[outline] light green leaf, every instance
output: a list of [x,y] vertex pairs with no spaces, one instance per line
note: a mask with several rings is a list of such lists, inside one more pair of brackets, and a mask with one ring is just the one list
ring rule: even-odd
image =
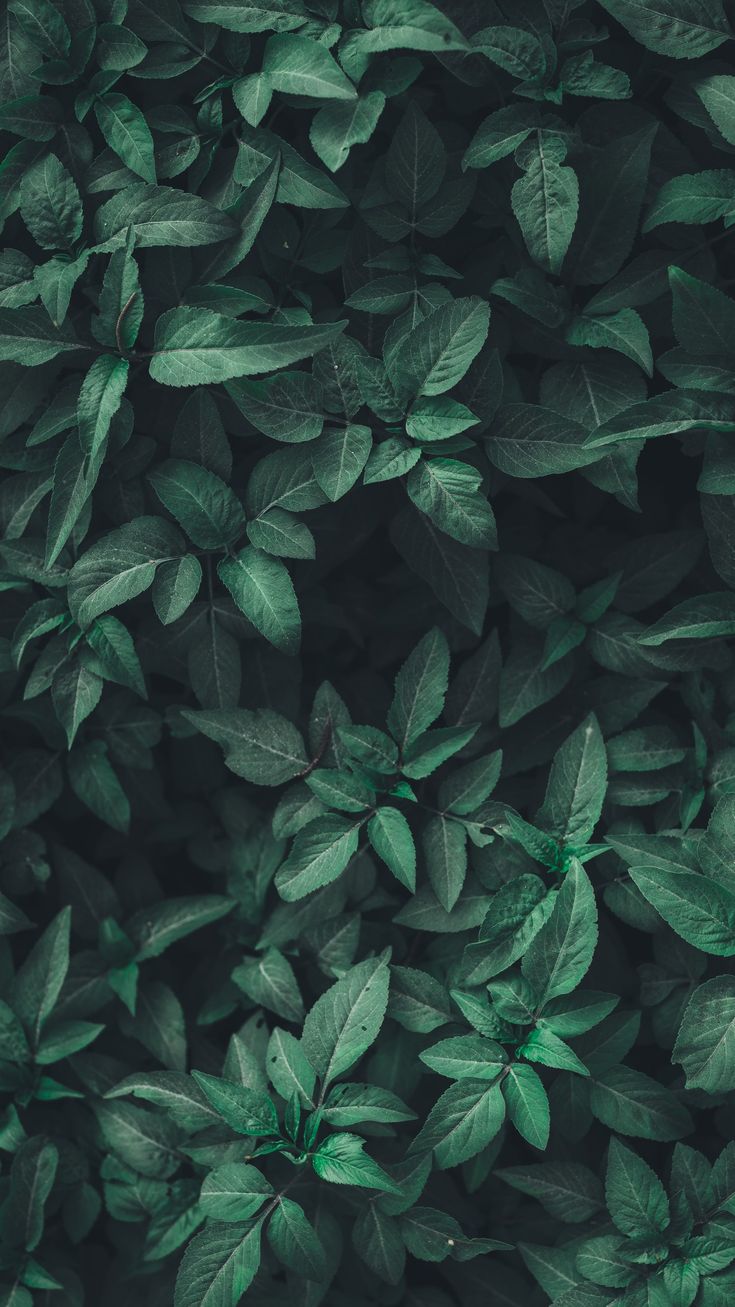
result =
[[584,314],[574,319],[567,328],[566,338],[570,344],[592,348],[612,349],[624,355],[640,366],[649,378],[653,372],[653,359],[648,331],[640,315],[633,309],[625,308],[604,317],[600,317]]
[[523,176],[514,183],[511,194],[512,207],[530,255],[541,268],[555,274],[559,273],[574,232],[579,204],[579,183],[574,169],[562,162],[566,156],[566,147],[561,137],[538,131],[536,139],[527,139],[517,148],[516,159],[523,170]]
[[720,46],[728,38],[730,31],[720,0],[601,0],[603,8],[626,28],[637,41],[656,53],[679,59],[692,59],[706,54]]
[[[268,1240],[278,1261],[307,1280],[318,1281],[326,1278],[327,1264],[325,1251],[317,1234],[300,1205],[290,1199],[281,1197],[270,1219],[267,1229]],[[318,1153],[314,1160],[316,1169]]]
[[175,528],[159,518],[143,516],[104,535],[82,555],[71,570],[69,584],[69,605],[75,620],[83,627],[89,626],[95,617],[137,596],[152,584],[158,564],[183,553],[182,540]]
[[48,250],[71,250],[82,234],[83,212],[79,192],[73,178],[54,153],[49,153],[25,173],[21,182],[20,199],[21,216],[37,244]]
[[407,491],[413,503],[443,531],[461,543],[477,548],[493,549],[497,547],[497,532],[493,511],[481,488],[481,474],[474,468],[457,460],[446,458],[423,458],[409,473],[406,484]]
[[687,1088],[703,1090],[710,1094],[728,1093],[735,1082],[735,980],[731,975],[714,976],[694,990],[685,1008],[671,1060],[682,1065],[685,1073]]
[[434,628],[422,638],[401,667],[396,677],[392,702],[387,715],[388,728],[402,749],[406,749],[430,726],[442,712],[447,690],[449,670],[449,650],[445,636],[438,628]]
[[580,983],[590,966],[597,942],[597,911],[593,888],[585,871],[578,859],[574,859],[558,893],[552,913],[530,944],[522,960],[523,975],[531,984],[538,1000],[542,1004],[559,995],[570,993]]
[[388,998],[389,973],[387,963],[381,958],[371,958],[354,966],[318,999],[305,1019],[302,1038],[302,1045],[310,1063],[324,1083],[328,1084],[351,1068],[376,1039],[384,1019]]
[[376,1189],[391,1193],[401,1193],[400,1188],[375,1161],[364,1152],[365,1142],[359,1136],[347,1133],[333,1134],[324,1140],[312,1157],[312,1164],[317,1176],[328,1182]]
[[500,1086],[495,1083],[488,1085],[485,1080],[458,1080],[444,1092],[431,1110],[421,1130],[411,1145],[411,1152],[420,1152],[426,1149],[433,1149],[437,1166],[441,1171],[459,1165],[475,1156],[491,1142],[499,1132],[505,1118],[505,1101]]
[[276,875],[275,885],[282,898],[288,902],[296,901],[337,879],[346,868],[357,849],[362,818],[350,819],[333,813],[313,821],[297,833],[289,856],[281,865]]
[[272,371],[318,352],[339,335],[346,324],[342,322],[322,325],[284,326],[269,322],[242,322],[205,309],[181,307],[169,310],[158,319],[155,330],[154,351],[150,366],[150,377],[164,385],[187,386],[220,382],[236,377]]
[[226,1163],[208,1172],[203,1181],[199,1201],[200,1206],[206,1215],[214,1220],[229,1222],[242,1222],[255,1215],[273,1190],[272,1185],[255,1167],[244,1163]]
[[357,92],[327,49],[321,43],[295,33],[287,33],[271,36],[267,41],[263,57],[263,72],[276,91],[322,99],[350,100],[356,98]]
[[343,497],[354,485],[366,464],[372,445],[372,436],[370,428],[349,422],[345,427],[324,432],[311,446],[312,460],[315,478],[329,500],[333,502]]
[[125,244],[127,229],[134,228],[136,247],[166,246],[185,247],[205,245],[238,236],[238,225],[235,218],[200,197],[172,187],[140,183],[126,186],[100,207],[95,218],[95,238],[102,245],[115,249]]
[[432,396],[442,394],[462,379],[485,342],[489,327],[490,309],[488,303],[475,295],[452,301],[437,308],[408,333],[394,354],[385,359],[388,373],[395,386],[404,389],[414,396]]
[[517,1063],[510,1066],[507,1078],[503,1081],[503,1088],[509,1119],[522,1137],[533,1146],[539,1149],[545,1149],[548,1143],[550,1128],[550,1109],[548,1097],[542,1081],[536,1072],[529,1066]]
[[257,1273],[260,1263],[261,1221],[255,1220],[245,1226],[222,1223],[213,1223],[196,1235],[187,1248],[178,1270],[173,1301],[175,1307],[235,1307]]
[[607,769],[605,746],[596,718],[591,713],[567,739],[555,755],[543,805],[538,815],[538,823],[550,832],[556,840],[565,845],[578,845],[586,843],[590,839],[601,813],[606,791]]
[[146,182],[156,183],[153,137],[142,111],[126,96],[116,92],[109,91],[96,99],[94,107],[99,127],[107,143],[129,169]]
[[375,90],[364,93],[351,102],[327,104],[321,108],[313,118],[309,132],[309,137],[313,150],[331,172],[337,171],[346,162],[353,145],[365,143],[371,139],[384,108],[386,99],[382,91]]
[[665,223],[702,224],[712,222],[735,211],[735,202],[733,198],[733,186],[735,182],[735,171],[726,169],[715,169],[676,176],[663,183],[656,195],[647,213],[643,226],[643,233],[648,232]]
[[668,1200],[663,1186],[653,1170],[626,1145],[613,1137],[609,1146],[605,1188],[606,1201],[614,1223],[621,1232],[629,1237],[658,1239],[669,1223],[670,1216]]
[[219,477],[207,469],[187,460],[174,458],[167,460],[149,473],[148,478],[162,504],[171,513],[194,544],[204,549],[220,549],[233,544],[245,530],[245,514],[232,489]]
[[289,573],[283,563],[253,546],[247,546],[233,557],[222,560],[218,565],[218,575],[231,594],[237,605],[257,630],[272,644],[284,653],[295,655],[298,651],[301,633],[301,622],[298,602]]
[[127,383],[129,366],[127,361],[111,355],[102,355],[93,363],[82,384],[77,406],[77,415],[80,445],[84,453],[91,459],[95,458],[108,434],[112,420],[120,406]]
[[388,805],[382,805],[368,823],[367,831],[371,846],[397,879],[402,884],[412,893],[415,889],[416,879],[416,850],[410,827],[404,815],[397,809]]

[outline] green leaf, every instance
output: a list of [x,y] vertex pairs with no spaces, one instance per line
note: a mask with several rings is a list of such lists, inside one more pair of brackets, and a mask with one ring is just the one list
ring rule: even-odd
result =
[[437,627],[424,636],[402,666],[396,678],[392,702],[388,712],[387,726],[403,750],[412,743],[441,715],[447,690],[449,670],[449,650],[445,636]]
[[488,454],[494,465],[509,476],[526,479],[559,474],[587,466],[598,458],[600,453],[585,447],[586,428],[582,424],[540,405],[515,403],[504,407],[500,410],[487,443]]
[[610,1142],[605,1185],[605,1193],[608,1209],[615,1224],[621,1233],[635,1238],[646,1237],[656,1240],[668,1226],[670,1217],[668,1200],[662,1184],[651,1168],[628,1147],[613,1137]]
[[11,998],[14,1010],[22,1022],[33,1046],[39,1042],[43,1026],[55,1006],[69,967],[69,953],[70,909],[66,906],[53,920],[31,950],[16,975]]
[[156,183],[153,138],[143,113],[127,96],[110,91],[95,100],[95,113],[102,134],[110,147],[130,170],[146,182]]
[[683,433],[696,428],[717,431],[735,431],[735,404],[729,396],[719,395],[710,396],[698,391],[672,390],[623,410],[619,415],[604,422],[589,436],[586,446],[594,448],[623,441],[643,440],[668,435]]
[[486,554],[454,541],[436,528],[426,516],[416,511],[409,511],[395,518],[391,530],[391,537],[396,548],[409,567],[425,580],[439,599],[457,620],[477,635],[481,632],[489,596],[488,566]]
[[727,1092],[733,1080],[733,1059],[735,1055],[735,984],[731,976],[723,975],[714,977],[696,988],[691,995],[684,1011],[671,1060],[682,1065],[685,1073],[687,1088],[698,1088],[712,1094]]
[[289,573],[283,563],[253,546],[247,546],[234,556],[223,560],[217,566],[218,575],[238,606],[252,624],[270,643],[283,652],[292,655],[298,652],[301,634],[301,620],[298,602]]
[[41,1240],[44,1228],[45,1206],[55,1181],[59,1159],[58,1150],[52,1142],[38,1136],[24,1140],[13,1159],[5,1221],[6,1236],[10,1246],[17,1245],[29,1252],[34,1250]]
[[175,1307],[234,1307],[255,1277],[260,1265],[261,1221],[254,1220],[244,1227],[221,1223],[213,1223],[196,1235],[187,1248],[178,1270],[173,1301]]
[[499,1168],[496,1173],[505,1182],[515,1189],[539,1200],[549,1214],[559,1220],[568,1223],[583,1221],[597,1214],[603,1205],[602,1187],[596,1175],[585,1165],[573,1162],[545,1162],[541,1164],[531,1164]]
[[430,817],[424,829],[422,843],[428,878],[439,903],[448,913],[455,906],[464,884],[467,872],[466,831],[460,823],[438,814]]
[[238,234],[236,219],[200,197],[172,187],[138,183],[125,187],[102,205],[96,214],[94,232],[97,243],[116,249],[125,242],[125,236],[129,228],[133,228],[136,246],[140,248],[160,246],[193,247],[226,240]]
[[296,835],[290,854],[276,873],[275,884],[281,897],[287,902],[293,902],[336,880],[346,869],[357,849],[362,818],[351,819],[335,814],[330,814],[312,821]]
[[104,276],[98,304],[99,315],[91,320],[92,331],[95,337],[101,344],[123,351],[131,349],[135,343],[142,320],[144,308],[137,265],[133,256],[135,232],[129,227],[126,247],[112,253]]
[[180,558],[165,562],[157,568],[152,589],[152,601],[159,620],[165,625],[175,622],[185,612],[196,597],[200,587],[202,578],[202,570],[198,558],[190,553]]
[[[637,234],[640,213],[648,179],[651,151],[657,131],[655,124],[643,126],[639,131],[613,139],[595,153],[585,174],[581,192],[579,218],[570,255],[576,279],[583,283],[599,284],[610,280],[619,270],[631,251]],[[594,299],[588,307],[593,314],[615,312],[607,307],[598,308]],[[635,308],[633,300],[620,307]]]
[[272,371],[318,352],[342,332],[345,322],[321,325],[289,326],[260,322],[241,322],[206,309],[182,307],[169,310],[160,317],[156,324],[153,356],[150,365],[150,375],[157,382],[171,386],[187,386],[226,381],[231,378]]
[[591,714],[568,738],[558,751],[554,759],[543,804],[536,820],[559,842],[565,845],[579,845],[588,842],[600,817],[606,792],[607,764],[605,747],[596,718]]
[[[290,1199],[281,1197],[269,1221],[267,1229],[268,1240],[278,1261],[307,1280],[318,1281],[325,1278],[327,1267],[325,1251],[317,1234],[300,1205]],[[314,1160],[316,1170],[318,1153]]]
[[382,805],[368,823],[367,830],[370,845],[400,883],[413,893],[416,885],[416,850],[411,829],[404,815],[397,809],[388,805]]
[[664,1141],[681,1138],[692,1130],[692,1120],[688,1112],[678,1101],[671,1091],[639,1071],[620,1065],[606,1071],[596,1078],[592,1085],[590,1103],[595,1117],[611,1130],[625,1135]]
[[130,802],[108,757],[105,742],[93,739],[71,751],[67,764],[69,782],[76,797],[93,813],[113,829],[123,833],[127,832],[130,822]]
[[350,1084],[340,1083],[332,1088],[327,1097],[322,1111],[323,1119],[332,1125],[341,1126],[369,1122],[384,1123],[403,1122],[413,1119],[415,1115],[397,1096],[387,1090],[365,1084]]
[[388,1012],[390,1016],[406,1029],[426,1034],[450,1021],[451,1015],[449,996],[443,985],[428,973],[414,968],[394,965],[391,970],[391,985]]
[[650,865],[643,862],[630,868],[630,877],[646,899],[679,936],[699,949],[715,955],[727,957],[735,955],[735,892],[706,876],[667,865]]
[[488,501],[480,490],[481,474],[467,464],[447,458],[432,458],[421,460],[409,473],[406,485],[409,496],[417,508],[425,514],[442,530],[460,542],[475,548],[497,548],[497,537],[495,519]]
[[550,1127],[550,1107],[547,1093],[539,1076],[531,1067],[521,1064],[515,1064],[510,1067],[507,1078],[503,1083],[503,1091],[510,1121],[525,1140],[538,1149],[545,1149],[548,1142]]
[[195,1071],[191,1072],[196,1082],[216,1111],[231,1129],[239,1134],[258,1137],[278,1136],[279,1132],[278,1118],[273,1104],[267,1095],[207,1074]]
[[395,386],[404,389],[413,396],[433,396],[442,394],[463,378],[485,342],[489,326],[490,309],[485,300],[472,296],[439,306],[407,334],[393,355],[385,360],[389,375]]
[[518,27],[498,25],[484,28],[473,34],[471,42],[473,48],[483,54],[492,62],[514,77],[529,81],[540,76],[545,71],[546,61],[540,41],[533,34]]
[[186,0],[184,7],[186,13],[199,22],[216,24],[228,31],[243,33],[257,33],[270,30],[285,31],[302,25],[306,14],[301,0],[256,0]]
[[581,863],[575,858],[565,876],[551,915],[531,942],[523,958],[523,975],[531,984],[539,1001],[543,1003],[559,995],[570,993],[580,982],[590,967],[597,941],[597,912],[593,888]]
[[460,816],[467,816],[474,812],[489,796],[499,779],[502,761],[502,751],[498,750],[491,754],[473,761],[456,770],[446,779],[441,782],[439,793],[439,801],[447,812]]
[[172,515],[194,544],[204,549],[221,549],[233,544],[245,530],[245,517],[242,507],[230,487],[211,471],[183,459],[168,459],[149,474],[149,480],[162,504]]
[[278,1092],[287,1102],[295,1092],[303,1104],[312,1108],[316,1074],[302,1049],[300,1042],[291,1033],[275,1028],[268,1043],[267,1056],[268,1075]]
[[50,153],[24,173],[21,185],[20,200],[21,216],[37,244],[46,250],[71,250],[81,236],[83,221],[82,205],[79,192],[73,178],[55,154]]
[[616,350],[638,364],[649,377],[653,374],[653,359],[648,331],[640,315],[633,309],[625,308],[604,317],[595,317],[584,314],[574,319],[567,329],[566,338],[573,345]]
[[639,640],[642,645],[657,647],[672,639],[710,639],[735,633],[735,604],[733,595],[729,592],[721,592],[685,600],[644,631]]
[[82,348],[68,323],[56,328],[44,310],[35,306],[15,309],[0,309],[0,362],[10,361],[19,363],[26,367],[36,367],[55,358],[60,354],[78,351]]
[[113,418],[118,411],[127,385],[129,365],[127,361],[110,355],[103,355],[93,363],[82,384],[77,405],[77,414],[80,447],[91,460],[96,457],[108,435]]
[[161,518],[143,516],[108,533],[82,555],[71,570],[69,585],[69,604],[72,614],[80,626],[87,627],[99,615],[139,595],[152,584],[158,564],[184,553],[179,533]]
[[627,29],[634,38],[647,48],[659,54],[681,59],[690,59],[706,54],[720,46],[728,38],[729,28],[720,0],[601,0],[604,9]]
[[444,1170],[470,1160],[493,1140],[502,1126],[505,1116],[505,1100],[498,1084],[469,1079],[457,1081],[444,1092],[431,1110],[421,1130],[411,1145],[411,1152],[433,1149],[438,1169]]
[[372,445],[372,435],[368,427],[350,423],[343,428],[324,432],[311,446],[314,474],[317,482],[329,500],[333,502],[343,497],[354,485],[366,464]]
[[464,1035],[443,1039],[420,1054],[420,1060],[431,1069],[442,1075],[454,1080],[474,1079],[496,1081],[507,1061],[506,1055],[501,1046],[494,1041],[474,1035]]
[[364,1153],[364,1141],[358,1136],[346,1132],[330,1136],[321,1143],[312,1157],[312,1165],[319,1178],[331,1183],[346,1184],[375,1189],[391,1193],[400,1193],[400,1188],[374,1160]]
[[277,507],[263,513],[256,519],[247,524],[247,532],[249,540],[257,548],[277,556],[301,559],[314,559],[316,550],[314,538],[308,527],[292,514]]
[[463,405],[445,396],[440,396],[433,398],[419,398],[412,405],[406,420],[406,430],[411,437],[424,442],[448,439],[477,424],[479,420]]
[[309,1061],[326,1085],[351,1068],[376,1039],[384,1018],[388,999],[389,972],[385,961],[373,958],[354,966],[316,1001],[304,1022],[302,1044]]
[[408,209],[410,223],[415,223],[420,209],[435,196],[443,179],[446,168],[446,151],[439,134],[416,103],[410,100],[395,132],[385,158],[385,181],[391,195]]
[[538,112],[533,105],[513,105],[496,110],[485,119],[476,131],[463,157],[462,168],[485,168],[514,152],[530,135],[538,124]]
[[231,911],[234,905],[233,900],[218,894],[204,894],[169,898],[165,901],[139,910],[131,916],[126,924],[126,931],[135,945],[137,961],[159,956],[174,943],[209,924],[220,919]]
[[511,194],[512,206],[530,256],[543,270],[559,274],[575,229],[579,200],[579,183],[574,170],[563,162],[568,151],[561,137],[538,131],[536,139],[529,139],[520,144],[516,152],[516,159],[524,174],[514,183]]
[[80,726],[96,708],[102,695],[103,681],[96,673],[81,660],[78,659],[61,666],[54,676],[52,687],[52,701],[57,718],[62,726],[67,740],[67,747],[71,748]]
[[689,275],[683,269],[673,266],[669,270],[669,282],[672,294],[674,331],[680,345],[694,354],[731,354],[733,350],[733,330],[735,326],[735,306],[730,298],[709,284]]
[[349,100],[356,97],[355,89],[327,49],[318,42],[296,33],[285,33],[268,37],[263,57],[263,71],[274,90],[321,99]]
[[734,175],[731,169],[714,169],[676,176],[663,183],[648,210],[643,226],[643,231],[648,232],[665,223],[699,224],[712,222],[733,212],[732,189]]
[[286,1021],[299,1022],[303,1016],[303,1004],[294,972],[287,958],[275,948],[270,948],[257,957],[247,958],[232,971],[231,980],[256,1003],[274,1012]]
[[314,440],[322,430],[324,422],[319,387],[308,374],[297,372],[282,372],[265,382],[237,380],[226,383],[226,391],[255,428],[271,438],[289,443]]
[[226,764],[235,774],[262,784],[279,785],[304,771],[308,763],[301,734],[286,718],[270,709],[247,710],[243,709],[215,709],[206,711],[184,710],[183,714],[196,728],[223,747]]
[[273,1192],[272,1184],[253,1166],[234,1162],[221,1165],[208,1172],[203,1181],[199,1199],[200,1206],[206,1215],[213,1220],[227,1222],[243,1222],[254,1216]]
[[722,135],[729,144],[735,144],[735,80],[732,76],[715,74],[697,79],[694,84],[695,92],[705,107],[712,120]]
[[384,92],[375,90],[367,92],[348,102],[333,102],[321,107],[313,119],[309,131],[309,139],[314,151],[331,172],[336,171],[345,164],[354,145],[363,144],[371,139],[386,103]]

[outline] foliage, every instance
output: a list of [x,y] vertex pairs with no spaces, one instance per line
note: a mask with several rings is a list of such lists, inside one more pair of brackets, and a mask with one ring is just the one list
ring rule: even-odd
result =
[[5,1307],[234,1307],[238,1302],[313,1307],[725,1307],[735,1301],[735,472],[735,426],[735,83],[730,0],[2,0],[0,201],[0,590],[0,973],[0,1303]]

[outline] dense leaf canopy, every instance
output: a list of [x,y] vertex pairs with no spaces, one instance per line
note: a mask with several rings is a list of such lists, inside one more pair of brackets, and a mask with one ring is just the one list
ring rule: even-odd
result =
[[0,716],[0,1307],[540,1307],[731,1307],[735,1299],[735,651],[735,5],[716,0],[2,0],[0,48]]

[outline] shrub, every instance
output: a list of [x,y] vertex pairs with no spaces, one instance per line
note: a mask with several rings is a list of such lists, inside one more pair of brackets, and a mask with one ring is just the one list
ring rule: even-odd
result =
[[69,0],[7,0],[2,43],[0,326],[1,831],[0,1302],[6,1307],[235,1307],[236,1303],[419,1307],[726,1307],[735,1300],[735,663],[735,396],[733,36],[724,0]]

